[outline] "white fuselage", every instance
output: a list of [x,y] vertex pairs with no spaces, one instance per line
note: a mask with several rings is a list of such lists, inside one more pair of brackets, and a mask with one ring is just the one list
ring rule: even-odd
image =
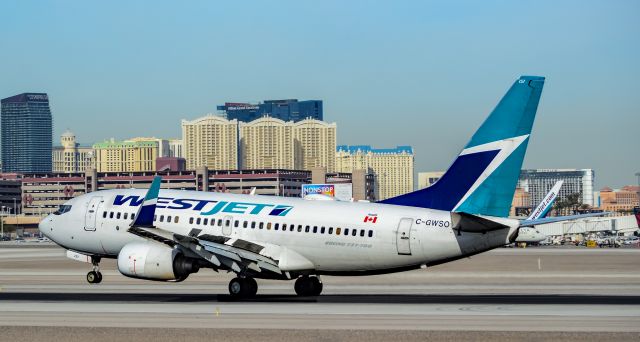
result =
[[[154,223],[155,227],[186,236],[195,229],[200,233],[245,240],[260,244],[271,244],[285,247],[298,253],[310,261],[318,274],[365,274],[369,272],[385,272],[446,262],[501,246],[509,242],[518,227],[518,220],[491,218],[511,228],[483,233],[460,232],[454,229],[450,212],[412,207],[360,202],[314,201],[292,198],[174,190],[160,190]],[[99,191],[77,197],[67,203],[70,207],[67,212],[46,217],[40,225],[41,231],[61,246],[85,254],[106,257],[116,257],[125,244],[145,239],[126,232],[147,190],[130,189]]]

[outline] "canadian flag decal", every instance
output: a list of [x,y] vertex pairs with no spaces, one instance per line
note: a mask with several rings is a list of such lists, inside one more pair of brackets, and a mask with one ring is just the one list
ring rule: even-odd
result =
[[369,214],[364,217],[364,223],[369,223],[367,222],[376,223],[377,221],[377,214]]

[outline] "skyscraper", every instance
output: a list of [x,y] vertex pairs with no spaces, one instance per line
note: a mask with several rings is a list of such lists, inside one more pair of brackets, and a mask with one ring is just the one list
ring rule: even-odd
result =
[[287,99],[285,100],[267,100],[262,103],[257,104],[243,103],[233,103],[227,102],[225,105],[216,107],[227,119],[231,120],[235,119],[241,122],[251,122],[264,116],[268,116],[282,120],[286,122],[289,121],[297,122],[309,118],[323,121],[323,104],[321,100],[311,100],[299,101],[296,99]]
[[4,172],[37,173],[52,172],[52,119],[47,93],[24,93],[10,97],[1,100],[1,116],[0,121],[1,129],[1,158]]
[[208,115],[191,121],[186,120],[182,120],[182,134],[183,154],[187,164],[187,169],[192,170],[205,166],[212,170],[238,170],[238,124],[237,120],[227,120],[221,117],[212,115]]
[[413,182],[414,156],[413,149],[409,146],[399,146],[395,148],[387,149],[375,149],[368,145],[359,145],[353,146],[341,145],[337,147],[335,168],[337,172],[352,172],[357,169],[363,169],[375,175],[376,181],[376,188],[378,192],[376,198],[381,200],[401,195],[413,191]]

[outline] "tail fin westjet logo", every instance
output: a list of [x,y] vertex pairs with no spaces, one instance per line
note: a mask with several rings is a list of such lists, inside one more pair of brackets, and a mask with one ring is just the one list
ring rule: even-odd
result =
[[[219,213],[244,214],[258,215],[268,211],[268,215],[275,216],[284,216],[288,214],[293,207],[286,205],[242,202],[232,202],[211,200],[189,199],[180,199],[164,197],[157,197],[156,208],[163,208],[179,210],[189,210],[200,211],[200,215],[213,215]],[[141,205],[145,197],[117,195],[114,200],[113,205],[119,206],[128,205],[133,207]]]

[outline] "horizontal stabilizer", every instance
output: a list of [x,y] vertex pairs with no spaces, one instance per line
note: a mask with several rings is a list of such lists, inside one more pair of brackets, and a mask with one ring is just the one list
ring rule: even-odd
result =
[[483,233],[498,230],[510,228],[509,226],[501,223],[478,216],[461,212],[457,213],[452,213],[453,229],[459,231],[473,233]]

